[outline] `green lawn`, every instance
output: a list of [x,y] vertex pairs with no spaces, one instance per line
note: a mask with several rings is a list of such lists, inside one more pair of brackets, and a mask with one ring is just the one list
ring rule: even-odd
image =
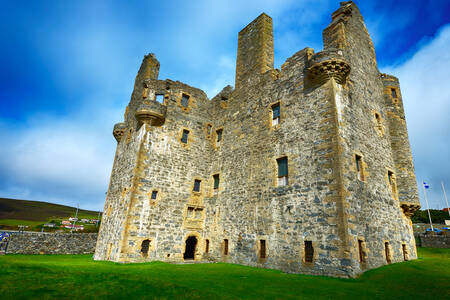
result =
[[12,255],[0,256],[0,299],[142,299],[179,299],[183,298],[206,299],[224,298],[229,299],[245,298],[260,299],[363,299],[450,299],[450,249],[434,249],[420,248],[418,260],[394,264],[367,272],[357,279],[342,279],[282,273],[278,271],[227,264],[195,264],[177,265],[158,262],[142,264],[119,264],[108,262],[94,262],[91,255]]

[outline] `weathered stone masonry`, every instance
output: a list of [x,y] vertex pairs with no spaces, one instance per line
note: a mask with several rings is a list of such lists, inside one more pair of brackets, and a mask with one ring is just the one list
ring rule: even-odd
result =
[[332,14],[332,23],[323,31],[324,50],[316,54],[312,48],[305,48],[286,60],[279,71],[273,68],[273,34],[271,18],[263,13],[239,33],[235,88],[228,86],[210,101],[202,90],[171,80],[158,80],[159,63],[153,54],[145,56],[135,82],[135,86],[123,123],[115,124],[113,132],[118,144],[94,259],[122,262],[140,262],[158,260],[172,262],[191,260],[202,262],[220,261],[278,269],[288,272],[342,276],[355,276],[368,269],[394,262],[417,258],[410,216],[419,206],[415,177],[398,80],[378,71],[374,48],[358,8],[351,1],[341,3],[341,7]]

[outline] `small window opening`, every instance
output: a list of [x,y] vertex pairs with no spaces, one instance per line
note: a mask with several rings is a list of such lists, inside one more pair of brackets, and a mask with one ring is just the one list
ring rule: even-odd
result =
[[314,253],[314,249],[312,243],[312,241],[305,241],[305,245],[304,243],[305,249],[305,262],[313,263]]
[[260,258],[262,259],[266,258],[266,241],[264,240],[260,240]]
[[196,192],[200,192],[201,182],[201,180],[196,179],[194,180],[194,184],[193,191]]
[[209,253],[209,239],[206,239],[205,242],[205,253]]
[[224,248],[223,253],[224,255],[228,255],[229,250],[228,247],[228,239],[224,239]]
[[279,103],[272,105],[272,126],[274,126],[280,123],[280,105]]
[[365,260],[363,248],[363,242],[362,240],[358,240],[359,255],[359,259],[360,263],[366,262],[365,261]]
[[189,106],[189,102],[190,98],[188,95],[184,94],[182,94],[181,105],[186,108]]
[[397,192],[396,182],[395,180],[394,173],[392,171],[388,170],[388,180],[391,190],[392,194],[395,196]]
[[223,96],[221,96],[221,101],[226,101],[229,99],[227,97]]
[[220,143],[222,140],[223,129],[219,129],[216,131],[217,137],[217,144],[221,144]]
[[375,113],[375,117],[378,127],[382,128],[381,127],[382,125],[381,121],[381,117],[379,113]]
[[220,180],[219,174],[214,174],[213,176],[214,184],[213,189],[214,187],[214,193],[217,193],[219,188]]
[[198,208],[196,209],[195,210],[195,214],[194,219],[201,219],[202,217],[202,213],[203,209],[202,208]]
[[158,191],[154,190],[153,192],[152,190],[151,198],[152,200],[156,200],[157,198]]
[[182,133],[182,135],[181,142],[185,144],[189,143],[188,142],[189,130],[184,129]]
[[191,219],[195,217],[195,211],[193,207],[188,207],[187,216],[190,220]]
[[277,160],[278,169],[277,186],[284,186],[288,184],[288,161],[287,157],[283,157],[278,159]]
[[391,88],[391,94],[392,98],[397,98],[396,88],[395,90],[395,88]]
[[364,181],[363,167],[362,164],[362,156],[355,154],[355,159],[356,167],[358,178],[360,181]]
[[151,240],[147,239],[143,241],[142,240],[141,247],[141,252],[144,257],[147,257],[148,255],[148,253],[150,245],[150,241]]
[[164,95],[162,94],[156,94],[155,101],[162,104],[164,103]]
[[404,261],[407,261],[408,259],[407,255],[407,251],[406,244],[402,244],[402,249]]
[[148,87],[146,86],[144,86],[142,96],[145,100],[148,96]]
[[210,135],[212,130],[212,125],[211,124],[207,124],[207,135]]
[[386,261],[389,265],[391,262],[390,251],[389,246],[389,242],[385,242],[385,251]]

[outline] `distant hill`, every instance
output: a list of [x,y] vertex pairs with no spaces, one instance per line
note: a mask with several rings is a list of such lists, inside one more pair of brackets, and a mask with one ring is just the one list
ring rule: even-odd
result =
[[[68,206],[38,201],[21,200],[4,198],[0,198],[0,220],[4,219],[15,220],[20,220],[42,222],[46,222],[52,219],[64,219],[75,216],[76,208]],[[78,213],[79,218],[97,219],[98,216],[98,212],[94,211],[80,209]]]

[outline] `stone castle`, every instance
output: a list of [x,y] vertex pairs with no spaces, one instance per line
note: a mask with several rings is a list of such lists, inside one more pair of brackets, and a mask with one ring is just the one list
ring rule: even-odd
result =
[[323,32],[324,50],[316,53],[310,48],[302,49],[286,60],[280,70],[274,68],[273,31],[271,18],[264,13],[239,32],[236,69],[235,87],[228,86],[210,100],[203,91],[177,81],[158,79],[159,63],[153,54],[145,56],[136,78],[133,92],[123,122],[115,125],[113,133],[118,143],[94,259],[121,262],[225,262],[276,269],[288,272],[345,277],[354,277],[368,269],[417,257],[410,216],[420,207],[401,94],[397,78],[379,72],[372,42],[357,6],[350,1],[341,3],[340,8],[332,14],[332,21]]

